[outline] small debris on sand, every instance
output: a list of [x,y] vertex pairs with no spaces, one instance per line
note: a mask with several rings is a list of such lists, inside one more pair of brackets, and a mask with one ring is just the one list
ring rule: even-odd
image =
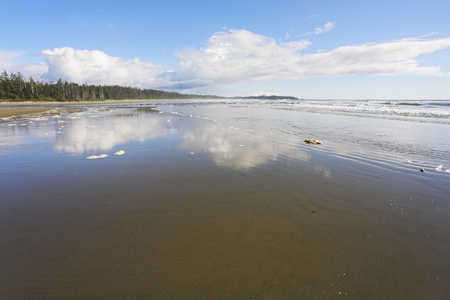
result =
[[308,144],[317,145],[321,145],[322,143],[322,141],[314,139],[306,139],[304,142]]
[[99,155],[93,155],[85,158],[90,159],[95,159],[108,157],[108,155],[106,154],[103,154]]
[[119,156],[125,154],[125,151],[121,150],[118,151],[114,153],[114,154]]
[[421,168],[423,169],[420,169],[420,172],[423,172],[421,173],[425,172],[425,169]]

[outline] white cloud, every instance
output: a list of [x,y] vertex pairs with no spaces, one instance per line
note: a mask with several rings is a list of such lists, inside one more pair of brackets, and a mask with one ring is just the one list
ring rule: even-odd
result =
[[[378,43],[344,46],[325,52],[306,53],[311,42],[304,39],[284,43],[276,41],[272,38],[250,32],[246,30],[228,30],[215,33],[210,37],[205,47],[198,49],[186,49],[175,54],[180,61],[170,72],[159,66],[137,59],[125,60],[119,57],[111,56],[99,50],[78,50],[68,47],[43,50],[41,56],[46,63],[14,63],[22,53],[12,51],[0,53],[0,67],[10,72],[22,71],[25,76],[32,75],[35,79],[40,77],[53,81],[61,79],[73,82],[95,84],[114,84],[144,88],[157,88],[190,89],[199,87],[278,80],[296,80],[317,77],[360,76],[386,76],[411,75],[450,76],[449,72],[445,72],[438,66],[420,66],[416,58],[421,55],[433,53],[450,47],[450,38],[431,39],[417,38],[408,38]],[[333,23],[322,27],[324,32],[332,29]]]
[[48,67],[46,63],[40,62],[41,63],[19,62],[20,58],[25,54],[23,52],[15,51],[4,51],[0,50],[0,69],[2,73],[5,69],[9,73],[14,73],[21,72],[25,77],[30,76],[36,79],[40,77],[42,73],[46,72]]
[[375,43],[340,47],[328,52],[319,52],[311,54],[302,54],[299,50],[305,50],[311,42],[304,40],[295,41],[283,44],[278,44],[272,39],[244,30],[232,30],[217,33],[210,38],[205,49],[195,50],[190,49],[177,54],[180,64],[177,73],[180,80],[195,79],[197,83],[218,84],[271,80],[295,80],[316,77],[357,76],[429,75],[440,76],[445,75],[438,66],[420,67],[418,63],[414,58],[423,54],[427,54],[450,47],[450,38],[430,40],[418,39],[404,39],[381,43]]
[[299,55],[299,51],[305,49],[311,42],[302,40],[281,44],[277,44],[274,39],[253,33],[246,30],[230,30],[226,32],[219,32],[213,35],[208,41],[207,47],[203,49],[190,49],[177,53],[177,56],[180,60],[179,67],[177,71],[178,79],[183,82],[196,77],[198,83],[210,84],[213,83],[229,83],[242,81],[271,80],[281,77],[283,78],[291,76],[292,72],[291,67],[297,62]]
[[299,59],[299,66],[303,66],[303,70],[297,73],[299,78],[318,77],[351,76],[384,76],[407,75],[429,75],[440,76],[447,75],[438,66],[420,67],[414,58],[420,55],[427,54],[450,47],[450,38],[431,40],[411,39],[404,39],[381,43],[377,43],[340,47],[328,52],[319,53],[304,55]]
[[335,25],[334,26],[334,22],[328,22],[322,27],[315,28],[314,33],[316,35],[325,33],[333,29]]
[[48,49],[42,51],[41,55],[46,61],[49,67],[47,73],[42,76],[52,81],[54,81],[60,78],[68,81],[80,83],[105,84],[114,84],[139,87],[160,86],[164,84],[165,80],[164,76],[165,72],[161,67],[156,66],[149,62],[143,62],[137,58],[126,61],[119,57],[110,56],[103,52],[98,50],[77,50],[67,47],[62,48]]
[[335,22],[331,22],[329,21],[322,27],[318,27],[313,30],[315,31],[308,32],[304,34],[304,36],[317,35],[318,35],[329,32],[330,31],[335,27]]
[[17,51],[6,51],[0,50],[0,64],[4,65],[3,64],[21,56],[23,54]]

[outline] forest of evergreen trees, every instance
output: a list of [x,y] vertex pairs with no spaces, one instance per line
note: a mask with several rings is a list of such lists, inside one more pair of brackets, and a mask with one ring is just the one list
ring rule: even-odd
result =
[[183,94],[150,89],[141,89],[130,87],[126,87],[115,85],[92,85],[64,82],[60,79],[55,83],[36,82],[31,76],[27,81],[20,72],[8,75],[5,70],[0,76],[0,100],[17,101],[73,101],[96,100],[144,99],[185,99],[220,98],[215,96]]

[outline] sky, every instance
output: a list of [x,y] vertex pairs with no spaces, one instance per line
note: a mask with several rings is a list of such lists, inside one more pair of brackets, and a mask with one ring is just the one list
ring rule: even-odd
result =
[[307,99],[450,99],[450,1],[446,0],[369,0],[282,0],[234,1],[192,0],[122,1],[86,0],[70,1],[0,0],[0,71],[6,70],[8,74],[20,72],[28,79],[30,75],[36,81],[54,82],[60,79],[81,84],[109,85],[113,84],[186,93],[226,96],[284,95]]

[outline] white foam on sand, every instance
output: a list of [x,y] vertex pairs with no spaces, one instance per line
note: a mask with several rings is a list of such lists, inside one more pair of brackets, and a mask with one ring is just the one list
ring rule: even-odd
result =
[[108,157],[108,155],[106,154],[102,154],[98,155],[93,155],[85,158],[90,159],[95,159]]
[[436,167],[435,170],[435,171],[439,172],[450,173],[450,169],[445,169],[444,171],[443,167],[445,166],[442,165],[440,165]]
[[113,154],[120,156],[118,155],[121,155],[125,154],[125,151],[121,150],[118,151]]

